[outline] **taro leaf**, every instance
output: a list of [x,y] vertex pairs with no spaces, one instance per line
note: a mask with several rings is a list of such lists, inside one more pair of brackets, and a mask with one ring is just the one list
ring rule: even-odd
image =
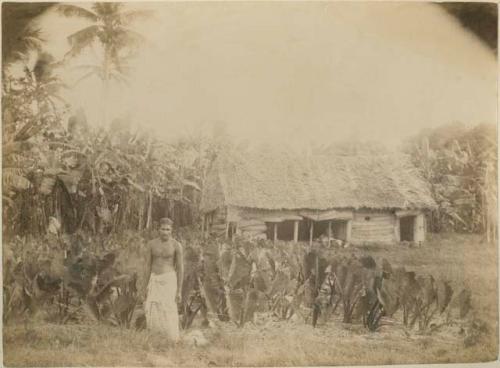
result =
[[372,256],[364,256],[360,258],[360,261],[363,267],[369,269],[375,269],[376,267],[376,263]]
[[110,223],[112,219],[111,211],[106,207],[97,207],[97,213],[101,220],[105,223]]
[[315,281],[309,277],[304,284],[304,298],[305,304],[307,307],[311,307],[314,303],[316,298],[316,292]]
[[227,304],[228,306],[230,319],[234,322],[238,324],[240,323],[243,309],[244,295],[243,290],[240,289],[236,290],[232,290],[226,289]]
[[39,190],[41,194],[47,195],[51,194],[56,181],[56,178],[49,176],[47,176],[42,179]]
[[348,272],[348,267],[346,263],[345,265],[345,261],[341,261],[334,269],[335,276],[338,284],[338,286],[342,292],[343,292]]
[[347,267],[347,271],[345,279],[345,282],[343,286],[343,295],[349,298],[354,295],[354,293],[362,283],[362,269],[359,265],[355,264],[349,264]]
[[271,298],[275,295],[281,291],[283,291],[289,282],[289,278],[284,272],[280,271],[278,271],[275,276],[274,280],[272,282],[271,288],[269,292],[268,291],[268,296]]
[[184,279],[182,285],[182,302],[181,300],[182,305],[187,305],[190,299],[196,292],[198,284],[198,281],[197,276],[195,272],[192,272],[193,268],[184,267],[186,268],[183,268],[187,271],[184,275]]
[[79,183],[82,175],[79,171],[75,170],[72,170],[66,173],[60,173],[58,176],[64,184],[67,189],[69,193],[73,194],[77,192],[78,183]]
[[391,265],[388,260],[384,258],[382,261],[382,270],[385,275],[389,275],[393,274],[392,266]]
[[416,280],[414,272],[405,272],[401,275],[400,282],[400,291],[401,301],[403,305],[409,305],[414,303],[416,298],[420,291],[420,286]]
[[204,279],[200,282],[200,286],[201,292],[205,300],[207,307],[210,312],[215,314],[219,314],[219,306],[224,295],[219,284],[216,281],[215,277],[204,277]]
[[116,258],[116,254],[114,252],[110,252],[101,257],[97,260],[97,272],[101,273],[102,272],[107,269],[113,265]]
[[378,287],[378,283],[380,282],[378,275],[375,269],[370,269],[364,268],[361,270],[362,274],[362,281],[366,294],[366,301],[370,304],[375,302],[377,298],[376,291]]
[[66,271],[64,277],[66,285],[73,289],[81,296],[85,296],[91,288],[92,279],[96,276],[96,265],[94,260],[88,257],[78,257],[78,258],[71,260],[67,266]]
[[271,285],[271,283],[269,275],[269,271],[261,271],[259,270],[253,278],[254,287],[258,290],[264,293],[265,293],[270,289]]
[[297,279],[290,279],[287,284],[284,290],[286,295],[293,295],[297,293],[298,287],[298,283]]
[[[458,296],[459,309],[460,313],[460,318],[464,318],[468,313],[472,307],[471,298],[471,291],[468,289],[463,289]],[[450,298],[451,300],[451,295]]]
[[443,313],[449,304],[452,298],[453,293],[453,289],[451,287],[448,282],[440,280],[441,281],[438,281],[436,290],[437,294],[437,298],[439,313]]
[[264,271],[271,270],[273,269],[273,265],[271,263],[272,259],[270,257],[269,252],[265,249],[259,248],[255,248],[253,252],[254,256],[253,258],[256,264],[258,269]]
[[313,274],[316,267],[316,261],[318,256],[313,252],[309,252],[304,256],[303,261],[303,267],[304,279],[308,279],[310,276],[312,272]]
[[21,191],[26,190],[31,186],[31,182],[25,177],[21,175],[19,175],[15,173],[9,173],[9,175],[4,174],[4,187],[9,189],[13,189],[17,191]]
[[219,267],[221,276],[223,280],[228,280],[233,257],[231,251],[227,249],[226,249],[224,250],[223,250],[220,256],[219,263]]
[[25,305],[25,294],[21,285],[15,282],[12,288],[10,293],[8,302],[6,306],[6,314],[10,314],[11,312],[18,313],[24,309]]
[[384,279],[381,289],[377,289],[377,296],[379,301],[382,305],[385,311],[387,316],[391,316],[398,310],[399,306],[398,287],[398,283],[393,279]]
[[59,291],[62,280],[62,279],[57,277],[53,277],[49,275],[44,272],[40,272],[35,278],[35,282],[38,289],[44,292],[49,293],[55,293]]
[[59,221],[57,218],[51,216],[49,219],[48,232],[52,234],[58,234],[61,229],[61,225]]
[[436,301],[437,295],[436,290],[434,286],[434,280],[432,276],[421,276],[416,279],[420,287],[420,296],[423,306],[429,306]]
[[228,285],[233,289],[238,287],[239,285],[246,286],[246,284],[250,279],[251,265],[240,252],[235,252],[233,255],[228,277]]
[[270,266],[270,268],[273,274],[275,274],[276,270],[276,264],[274,260],[269,252],[266,252],[266,256],[268,260],[268,262]]
[[[219,318],[226,318],[226,315],[222,316],[221,306],[224,304],[224,292],[222,279],[219,276],[219,272],[217,266],[217,252],[214,246],[210,247],[203,248],[203,276],[199,278],[202,293],[205,299],[209,311],[219,316]],[[229,265],[226,276],[229,272],[230,263]]]
[[329,265],[329,262],[323,257],[319,257],[318,262],[318,267],[317,284],[315,284],[315,286],[318,290],[323,283],[326,277],[326,270]]
[[131,312],[134,308],[136,304],[136,299],[131,296],[132,295],[127,294],[119,295],[115,302],[112,305],[112,309],[113,313],[121,323],[128,323],[128,317],[131,316]]
[[243,319],[243,324],[247,322],[253,321],[253,317],[258,305],[258,291],[256,290],[249,290],[247,293],[245,300]]

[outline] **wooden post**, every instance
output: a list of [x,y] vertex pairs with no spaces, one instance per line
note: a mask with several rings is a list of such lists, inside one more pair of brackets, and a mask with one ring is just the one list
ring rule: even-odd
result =
[[225,238],[228,239],[229,235],[229,222],[226,221],[226,227],[225,234]]
[[310,220],[310,235],[309,244],[312,245],[313,237],[314,224],[313,220]]
[[331,219],[328,223],[328,245],[330,248],[331,243],[332,233],[332,222]]
[[394,226],[395,235],[394,233],[396,241],[399,242],[401,241],[400,236],[400,217],[395,216],[395,228]]
[[352,220],[347,220],[346,229],[346,242],[350,242],[351,240],[352,224]]
[[415,217],[414,222],[414,240],[416,243],[420,243],[424,241],[425,240],[424,225],[424,218],[423,214],[419,214]]
[[201,229],[201,233],[203,238],[205,237],[205,222],[206,216],[207,215],[203,214],[202,219]]
[[298,234],[299,222],[300,221],[296,220],[294,222],[294,242],[297,243],[298,241]]
[[273,234],[273,241],[276,242],[277,238],[277,228],[278,224],[276,223],[275,223],[273,225],[274,236]]

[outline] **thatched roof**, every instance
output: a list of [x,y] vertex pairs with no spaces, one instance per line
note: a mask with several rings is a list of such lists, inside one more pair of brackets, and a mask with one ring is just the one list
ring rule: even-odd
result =
[[263,151],[251,153],[233,153],[220,156],[213,164],[207,176],[202,195],[201,210],[207,212],[223,206],[232,206],[273,210],[282,209],[313,209],[322,210],[329,209],[352,208],[386,209],[431,208],[435,206],[427,185],[421,178],[407,157],[402,155],[340,156],[301,155],[296,153]]

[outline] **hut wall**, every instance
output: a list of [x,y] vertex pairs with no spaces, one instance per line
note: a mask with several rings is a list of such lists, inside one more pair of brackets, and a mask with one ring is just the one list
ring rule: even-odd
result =
[[227,209],[227,221],[237,223],[237,234],[241,235],[248,238],[266,239],[274,239],[274,224],[282,224],[287,220],[301,219],[301,217],[297,215],[292,211],[278,211],[241,208],[230,206]]
[[388,211],[384,212],[366,211],[355,211],[353,221],[352,219],[351,242],[354,244],[371,243],[375,242],[388,243],[392,243],[397,241],[397,231],[396,233],[397,220],[396,216],[392,213]]

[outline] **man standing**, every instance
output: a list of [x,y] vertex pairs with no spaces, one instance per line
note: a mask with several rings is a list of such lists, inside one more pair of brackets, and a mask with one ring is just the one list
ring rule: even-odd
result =
[[172,221],[168,218],[164,218],[160,220],[160,237],[153,240],[148,243],[148,270],[149,280],[145,305],[146,320],[148,329],[163,332],[173,341],[179,341],[179,319],[177,305],[181,299],[183,275],[183,254],[181,244],[172,238]]

